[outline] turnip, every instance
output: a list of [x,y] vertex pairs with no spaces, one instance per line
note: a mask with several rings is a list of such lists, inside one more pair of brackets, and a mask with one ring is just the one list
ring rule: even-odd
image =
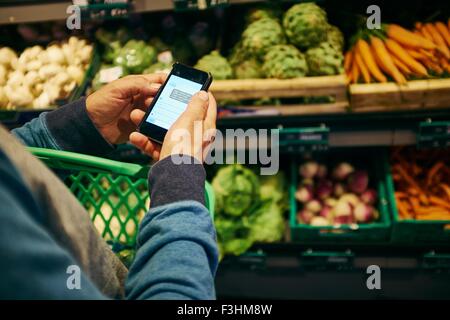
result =
[[326,218],[328,221],[332,221],[333,217],[332,208],[327,206],[323,206],[319,214],[319,216]]
[[374,205],[376,201],[377,196],[377,192],[373,189],[367,189],[365,192],[364,191],[360,197],[361,201],[369,205]]
[[303,185],[298,188],[295,194],[295,198],[300,202],[305,203],[313,199],[313,195],[311,186]]
[[356,221],[362,223],[367,223],[373,220],[374,220],[374,212],[373,207],[361,202],[355,207],[353,211]]
[[325,165],[321,164],[318,166],[318,170],[316,176],[321,179],[325,179],[327,175],[328,171],[327,167]]
[[310,225],[313,226],[317,226],[319,227],[324,226],[328,226],[330,225],[329,221],[325,218],[320,216],[316,216],[311,219],[311,221]]
[[305,209],[303,209],[297,213],[297,221],[300,222],[307,224],[309,224],[311,221],[315,216],[312,212]]
[[346,193],[339,198],[339,202],[344,201],[342,202],[347,202],[353,209],[359,202],[360,204],[360,200],[358,196],[352,193]]
[[349,224],[353,222],[352,207],[349,202],[348,202],[344,200],[339,200],[335,207],[334,207],[332,212],[334,217],[334,223],[341,224]]
[[335,183],[333,190],[333,194],[337,197],[339,197],[346,193],[346,187],[341,183]]
[[349,190],[357,194],[362,194],[367,189],[369,181],[368,175],[367,171],[362,170],[358,170],[350,174],[348,181]]
[[322,208],[322,207],[321,203],[317,200],[312,200],[308,202],[307,202],[305,206],[306,210],[310,211],[314,213],[319,213]]
[[323,200],[331,196],[333,189],[333,185],[331,181],[327,180],[322,180],[318,182],[316,190],[316,195],[319,199]]
[[342,181],[346,179],[354,170],[353,166],[350,164],[346,162],[341,162],[343,163],[340,163],[334,168],[333,173],[332,175],[334,179],[338,181]]
[[324,200],[324,204],[327,206],[332,208],[337,204],[338,200],[335,198],[328,198]]
[[319,165],[318,164],[317,162],[313,161],[309,161],[302,164],[299,169],[300,174],[303,178],[310,179],[314,177],[317,174]]

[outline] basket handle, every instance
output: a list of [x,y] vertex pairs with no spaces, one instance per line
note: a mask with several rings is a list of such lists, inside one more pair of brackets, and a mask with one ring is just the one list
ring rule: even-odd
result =
[[84,170],[96,172],[105,172],[136,177],[147,177],[149,167],[130,163],[121,162],[103,158],[88,155],[65,151],[44,148],[28,147],[29,151],[44,162],[50,167],[54,169],[71,170],[77,170],[79,171]]

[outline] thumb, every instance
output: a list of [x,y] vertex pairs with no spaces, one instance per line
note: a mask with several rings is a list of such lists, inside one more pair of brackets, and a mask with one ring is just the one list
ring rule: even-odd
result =
[[206,116],[208,108],[209,94],[205,91],[201,91],[192,96],[192,97],[187,107],[185,112],[185,116],[195,121],[196,120],[204,120]]

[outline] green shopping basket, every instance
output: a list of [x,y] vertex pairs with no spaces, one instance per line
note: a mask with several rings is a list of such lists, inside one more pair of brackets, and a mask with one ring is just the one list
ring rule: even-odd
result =
[[[128,247],[135,247],[138,226],[149,207],[148,183],[147,176],[149,167],[136,164],[122,162],[71,152],[40,148],[30,148],[29,151],[39,158],[51,169],[69,171],[70,174],[65,181],[71,191],[88,211],[96,228],[105,240],[113,246]],[[214,217],[214,193],[210,183],[205,183],[206,205],[212,217]]]

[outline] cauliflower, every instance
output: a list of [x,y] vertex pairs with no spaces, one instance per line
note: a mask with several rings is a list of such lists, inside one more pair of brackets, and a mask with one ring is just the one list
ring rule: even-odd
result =
[[0,86],[0,110],[2,109],[6,109],[9,103],[9,100],[5,92],[4,88]]
[[72,66],[68,66],[67,70],[67,74],[69,74],[74,81],[78,84],[81,84],[82,81],[84,76],[84,71],[81,67],[70,65]]
[[50,46],[46,49],[48,62],[51,63],[59,64],[63,64],[66,62],[66,58],[64,53],[60,46],[56,45],[51,45],[53,46]]
[[44,65],[39,71],[39,77],[44,80],[47,79],[48,79],[58,74],[59,73],[64,72],[64,70],[60,65],[52,63],[53,64]]
[[29,107],[31,106],[34,99],[34,97],[27,86],[22,85],[18,86],[13,86],[7,85],[4,89],[7,97],[11,104],[15,107]]
[[23,72],[19,70],[18,70],[10,73],[8,78],[7,85],[8,86],[13,87],[20,86],[24,83],[25,77]]
[[1,48],[0,49],[0,65],[4,66],[6,69],[13,68],[14,68],[17,62],[17,54],[11,48],[7,47],[3,47]]
[[33,102],[33,108],[38,109],[43,109],[48,108],[51,104],[50,98],[47,92],[42,92]]
[[6,84],[7,80],[8,71],[6,67],[2,64],[0,64],[0,86],[2,86]]

